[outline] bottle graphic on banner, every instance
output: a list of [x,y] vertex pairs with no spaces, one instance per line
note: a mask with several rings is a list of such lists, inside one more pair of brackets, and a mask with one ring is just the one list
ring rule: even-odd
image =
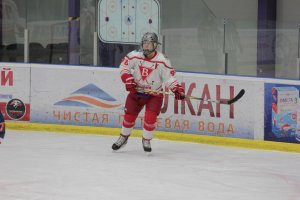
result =
[[297,127],[295,135],[295,139],[299,142],[300,142],[300,101],[299,103],[300,99],[299,97],[298,99],[297,114]]
[[294,138],[296,134],[296,130],[299,128],[300,130],[300,122],[298,126],[297,123],[298,119],[297,115],[299,94],[299,90],[297,88],[293,87],[273,87],[272,90],[272,131],[274,135],[278,138],[290,139],[294,139]]

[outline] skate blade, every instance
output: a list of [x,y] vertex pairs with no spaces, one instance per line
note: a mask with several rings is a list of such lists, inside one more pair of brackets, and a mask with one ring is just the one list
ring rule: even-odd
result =
[[112,149],[112,152],[116,152],[120,150],[125,147],[127,143],[126,143],[118,149],[115,149],[117,150]]
[[120,151],[123,147],[120,148],[115,150],[113,148],[112,151],[114,153],[120,152]]

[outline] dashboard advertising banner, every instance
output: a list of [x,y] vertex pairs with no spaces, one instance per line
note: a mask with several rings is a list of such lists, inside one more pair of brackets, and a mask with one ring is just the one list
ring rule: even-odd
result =
[[29,121],[30,119],[30,69],[29,65],[10,63],[0,63],[0,109],[3,115],[5,120],[25,121]]
[[[252,139],[254,138],[255,118],[258,106],[254,105],[254,94],[261,95],[261,84],[238,80],[230,79],[225,79],[222,77],[212,77],[190,73],[177,73],[178,80],[185,89],[186,95],[205,99],[204,101],[191,98],[188,98],[184,101],[178,101],[174,100],[173,96],[166,95],[162,110],[161,121],[161,129],[179,132],[186,132],[194,134],[199,134],[217,136]],[[245,94],[235,102],[229,105],[223,103],[219,103],[219,101],[227,101],[237,97],[242,90],[244,90]]]
[[35,67],[33,64],[32,71],[32,96],[32,122],[39,122],[61,124],[83,125],[113,127],[119,127],[119,117],[123,112],[124,103],[126,95],[123,85],[120,80],[118,71],[116,69],[108,68],[75,67],[69,66],[64,68],[60,67],[55,68],[52,66],[45,65],[41,67]]
[[[36,122],[63,124],[84,125],[110,127],[121,127],[124,111],[124,105],[127,94],[124,85],[121,81],[118,69],[109,68],[75,67],[54,68],[50,66],[37,67],[33,65],[32,69],[31,102],[32,106],[31,121]],[[158,118],[156,125],[157,130],[207,135],[252,139],[254,138],[255,120],[255,116],[258,112],[259,108],[254,102],[255,94],[263,96],[262,91],[259,84],[250,81],[246,81],[227,79],[206,77],[198,74],[177,73],[177,79],[185,89],[187,95],[196,96],[205,99],[205,101],[189,98],[184,101],[178,101],[170,94],[165,95],[161,113]],[[243,89],[246,93],[235,102],[229,105],[220,102],[229,100],[237,96]],[[136,122],[135,128],[141,128],[143,124],[143,117],[144,111],[142,111]]]
[[296,85],[265,83],[265,131],[264,129],[265,136],[265,140],[285,142],[296,143],[300,143],[300,111],[299,96],[300,86]]

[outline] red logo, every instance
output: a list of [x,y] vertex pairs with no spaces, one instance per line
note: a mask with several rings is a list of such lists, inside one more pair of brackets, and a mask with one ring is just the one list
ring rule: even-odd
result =
[[148,68],[141,66],[139,66],[140,74],[142,78],[143,81],[147,79],[148,76],[152,73],[153,69]]
[[25,105],[21,100],[17,99],[12,99],[7,103],[6,108],[6,112],[10,119],[15,120],[16,120],[20,119],[24,117],[26,113],[26,107]]

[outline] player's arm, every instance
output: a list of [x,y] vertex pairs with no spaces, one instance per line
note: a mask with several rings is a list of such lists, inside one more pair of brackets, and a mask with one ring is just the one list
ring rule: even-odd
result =
[[184,89],[178,82],[175,75],[176,73],[174,68],[170,67],[168,67],[171,66],[169,61],[165,62],[169,65],[170,66],[165,67],[163,69],[162,76],[165,86],[174,93],[175,97],[175,99],[180,100],[186,99],[185,98],[185,93]]
[[128,55],[124,57],[121,63],[119,68],[120,72],[121,79],[122,81],[125,85],[126,91],[132,92],[136,92],[136,85],[137,85],[134,80],[134,78],[131,72],[133,68],[133,65],[131,60],[130,59],[130,52]]

